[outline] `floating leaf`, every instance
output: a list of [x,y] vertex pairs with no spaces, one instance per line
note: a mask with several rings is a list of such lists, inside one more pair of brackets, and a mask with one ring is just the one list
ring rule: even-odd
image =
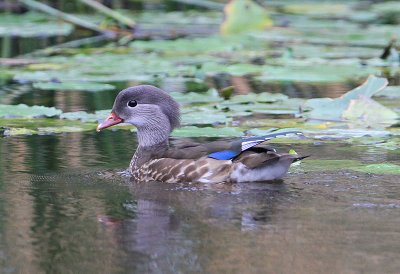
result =
[[59,115],[63,112],[62,111],[53,107],[35,106],[28,106],[24,104],[21,104],[17,105],[0,105],[0,117],[6,118],[21,117],[31,118],[47,116],[47,117],[51,117]]
[[254,74],[259,74],[265,70],[266,69],[262,66],[251,64],[244,63],[232,64],[230,65],[214,63],[210,62],[203,65],[202,70],[208,75],[213,75],[221,73],[225,73],[236,76],[240,76]]
[[400,86],[389,86],[384,89],[373,95],[376,97],[381,97],[394,98],[392,99],[396,98],[400,99]]
[[38,131],[29,129],[23,128],[11,128],[4,130],[3,135],[6,136],[11,136],[24,135],[28,135],[37,134],[37,132]]
[[0,36],[8,36],[31,37],[61,36],[66,36],[72,33],[75,27],[71,24],[59,21],[49,22],[48,17],[46,17],[37,13],[29,12],[31,13],[14,15],[10,14],[2,14],[0,21]]
[[60,116],[61,119],[76,120],[80,120],[83,122],[98,122],[99,120],[103,120],[108,116],[111,111],[112,110],[100,110],[93,113],[88,113],[84,111],[70,112],[62,113]]
[[210,111],[208,110],[200,111],[198,108],[197,110],[193,112],[185,113],[182,115],[182,124],[185,125],[202,125],[209,124],[207,125],[220,124],[224,124],[232,121],[232,118],[228,117],[225,113],[221,112]]
[[262,92],[262,93],[255,94],[257,93],[251,93],[243,95],[236,95],[230,98],[227,102],[228,103],[252,103],[256,102],[269,103],[275,102],[280,100],[284,100],[288,99],[288,96],[280,93],[276,93]]
[[[369,98],[384,88],[388,83],[385,78],[378,78],[371,75],[365,83],[340,97],[335,99],[326,98],[318,99],[311,99],[306,102],[305,108],[311,108],[312,110],[305,114],[309,119],[332,120],[340,121],[344,119],[349,119],[352,121],[356,121],[363,117],[371,119],[374,115],[380,115],[374,112],[379,109],[383,116],[380,118],[388,120],[381,120],[380,123],[393,123],[393,119],[395,116],[392,111],[376,102],[372,103],[360,97]],[[354,106],[358,105],[361,109],[361,104],[363,110],[355,111]],[[368,109],[368,105],[375,107],[372,109]]]
[[223,100],[215,89],[211,89],[204,93],[199,93],[191,92],[187,93],[175,92],[170,93],[171,96],[177,101],[181,103],[197,103],[214,102],[218,102]]
[[286,62],[277,62],[284,66],[276,67],[278,66],[270,66],[265,68],[262,75],[255,78],[261,81],[266,81],[270,82],[281,81],[304,82],[311,82],[315,83],[322,82],[342,82],[355,77],[365,76],[377,71],[376,69],[370,68],[363,68],[358,65],[349,65],[321,64],[313,64],[309,61],[300,65],[295,66],[293,60]]
[[342,117],[347,120],[361,123],[365,126],[370,127],[377,125],[385,125],[383,124],[391,125],[396,123],[399,116],[397,113],[373,100],[367,97],[362,96],[359,98],[350,100],[347,109],[342,113]]
[[397,1],[386,1],[382,3],[377,3],[371,6],[371,10],[377,14],[378,14],[379,18],[382,23],[389,24],[399,24],[400,22],[399,16],[398,16],[400,12],[400,3]]
[[272,26],[273,23],[265,9],[254,2],[250,0],[232,0],[224,6],[225,19],[221,27],[221,34],[235,34],[249,31],[262,30],[268,27]]
[[327,3],[302,3],[300,4],[290,4],[286,5],[283,7],[284,11],[288,13],[301,14],[315,15],[322,16],[333,15],[338,16],[338,14],[346,14],[350,11],[348,5],[343,4]]
[[400,175],[400,166],[395,164],[387,163],[382,163],[378,164],[374,164],[366,165],[355,167],[351,167],[351,169],[360,172],[370,173],[379,174],[387,174]]
[[30,64],[25,67],[29,70],[57,70],[65,68],[65,65],[61,64],[51,63],[37,63],[33,64]]
[[99,91],[114,90],[115,86],[108,84],[92,82],[86,82],[70,81],[68,82],[59,82],[61,83],[53,82],[42,82],[34,83],[33,86],[34,88],[44,90],[56,90],[77,91],[85,91],[94,92]]
[[[87,128],[76,126],[63,126],[61,127],[50,127],[38,128],[38,133],[41,134],[45,134],[60,133],[75,132],[79,132],[83,131],[88,130]],[[91,129],[93,129],[92,127]]]
[[186,126],[188,127],[183,127],[175,130],[173,131],[172,136],[186,137],[238,137],[243,136],[243,132],[241,131],[237,128],[228,127],[220,128],[204,127]]

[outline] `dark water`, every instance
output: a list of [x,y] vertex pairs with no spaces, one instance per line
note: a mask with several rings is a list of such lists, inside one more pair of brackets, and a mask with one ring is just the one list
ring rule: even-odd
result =
[[[163,184],[159,183],[135,184],[115,173],[127,167],[136,142],[131,132],[121,131],[74,133],[50,136],[26,136],[0,139],[0,259],[1,273],[398,273],[400,266],[400,194],[399,176],[373,175],[344,170],[311,172],[302,165],[295,166],[282,182],[266,183],[205,185],[201,184]],[[366,149],[351,150],[349,145],[299,145],[296,149],[299,153],[312,154],[312,159],[363,159],[367,163],[386,161],[399,164],[398,151]],[[281,144],[280,149],[288,149]]]

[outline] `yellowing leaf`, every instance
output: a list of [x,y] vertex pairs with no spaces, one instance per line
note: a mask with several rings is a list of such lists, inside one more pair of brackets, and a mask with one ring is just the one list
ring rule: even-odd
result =
[[288,13],[299,14],[319,15],[324,14],[322,15],[333,14],[345,14],[349,12],[349,10],[348,6],[344,4],[326,3],[314,3],[308,4],[303,3],[299,4],[290,4],[284,7],[284,11]]
[[255,3],[250,0],[232,0],[225,5],[224,9],[225,19],[223,23],[220,28],[221,34],[228,35],[235,34],[247,31],[252,31],[261,30],[274,25],[268,14],[266,10],[262,7]]
[[36,64],[31,64],[27,66],[27,69],[30,70],[57,70],[65,68],[65,66],[64,64],[46,63],[40,63]]
[[346,110],[342,113],[342,117],[347,120],[354,121],[358,121],[363,124],[367,126],[373,127],[375,125],[383,124],[387,124],[391,125],[396,123],[399,117],[397,113],[392,110],[365,96],[360,96],[359,98],[350,100],[349,104]]

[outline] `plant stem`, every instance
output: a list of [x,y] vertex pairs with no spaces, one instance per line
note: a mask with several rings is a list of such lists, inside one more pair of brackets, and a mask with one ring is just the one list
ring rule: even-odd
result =
[[204,7],[210,9],[216,10],[220,10],[222,11],[224,7],[224,4],[211,1],[207,0],[171,0],[173,1],[185,4],[193,5],[198,6]]
[[111,35],[115,35],[115,33],[111,31],[102,29],[100,28],[96,25],[90,22],[88,22],[84,20],[73,15],[68,14],[60,11],[56,9],[42,3],[38,2],[34,0],[18,0],[22,3],[28,7],[46,13],[55,17],[61,18],[63,20],[82,27],[88,29],[98,32],[102,33],[106,33]]
[[106,15],[129,27],[133,29],[135,25],[135,22],[131,19],[113,10],[94,0],[78,0],[81,2],[89,6]]

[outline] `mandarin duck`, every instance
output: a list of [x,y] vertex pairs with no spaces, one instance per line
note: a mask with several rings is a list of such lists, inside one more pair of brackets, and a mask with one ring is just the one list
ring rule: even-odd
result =
[[138,147],[132,159],[128,170],[135,181],[159,181],[168,183],[179,182],[198,182],[207,183],[230,182],[244,182],[265,181],[279,179],[285,175],[292,163],[305,158],[296,154],[278,153],[272,149],[261,144],[280,135],[295,134],[301,134],[297,132],[274,133],[258,137],[250,137],[226,141],[216,141],[203,144],[195,143],[186,143],[171,147],[169,143],[169,136],[172,130],[180,126],[180,115],[179,104],[167,93],[161,89],[148,85],[141,85],[121,90],[115,100],[111,113],[108,118],[98,125],[97,131],[107,128],[120,123],[128,123],[134,125],[137,129]]

